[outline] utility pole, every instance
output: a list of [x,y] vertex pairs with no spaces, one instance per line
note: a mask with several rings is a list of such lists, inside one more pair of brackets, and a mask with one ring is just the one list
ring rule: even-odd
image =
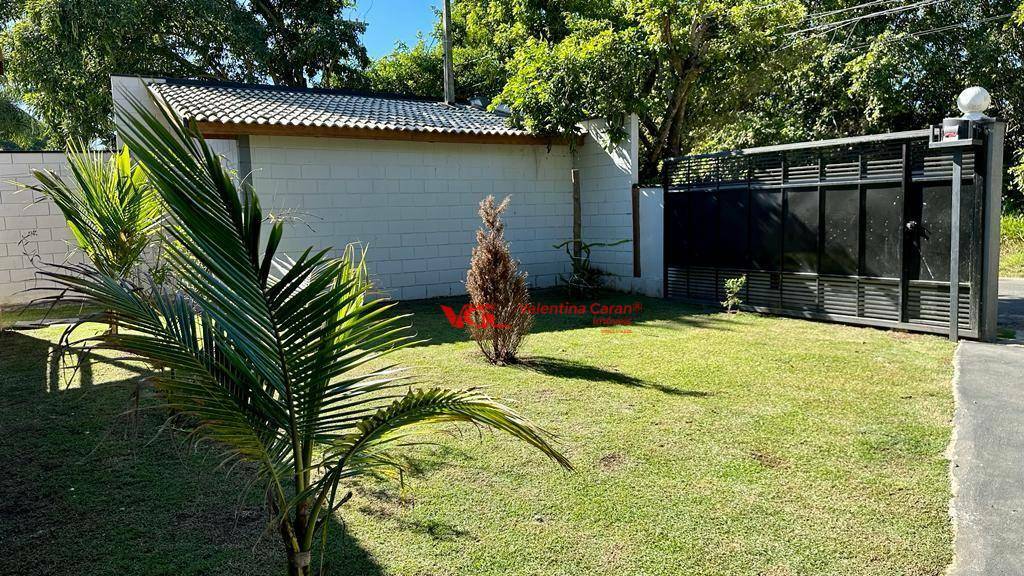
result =
[[452,49],[450,33],[450,23],[451,19],[450,8],[450,0],[443,0],[443,44],[444,66],[444,100],[446,104],[453,104],[455,100],[454,80],[452,58]]

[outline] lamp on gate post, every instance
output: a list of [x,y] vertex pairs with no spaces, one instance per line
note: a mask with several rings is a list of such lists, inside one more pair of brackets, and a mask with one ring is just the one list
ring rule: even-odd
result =
[[957,99],[957,105],[963,115],[959,117],[950,117],[943,119],[942,124],[933,126],[929,148],[955,148],[982,144],[980,125],[993,120],[983,113],[991,106],[991,97],[986,89],[975,86],[963,90]]
[[963,90],[957,99],[957,105],[959,109],[963,114],[963,118],[974,121],[985,120],[993,120],[983,113],[991,106],[991,97],[987,90],[978,86],[974,86]]
[[976,85],[962,91],[956,102],[962,116],[943,119],[942,124],[932,127],[929,148],[950,148],[952,153],[951,210],[949,337],[955,341],[959,337],[960,245],[960,228],[962,173],[964,148],[984,146],[985,167],[976,166],[974,171],[982,177],[985,201],[983,235],[981,287],[973,286],[971,290],[978,290],[979,314],[978,319],[978,337],[982,340],[993,340],[995,336],[998,293],[999,223],[1001,209],[1003,142],[1006,124],[983,114],[991,105],[992,99],[987,90]]

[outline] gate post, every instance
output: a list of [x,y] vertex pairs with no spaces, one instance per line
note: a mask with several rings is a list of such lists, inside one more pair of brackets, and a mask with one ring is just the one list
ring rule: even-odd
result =
[[981,301],[979,320],[979,339],[983,341],[995,341],[997,334],[998,310],[998,293],[1001,203],[1003,187],[1003,157],[1006,122],[999,120],[984,120],[980,122],[986,127],[984,139],[986,163],[984,167],[984,209],[982,253],[982,280],[980,293]]
[[949,311],[949,339],[955,343],[959,338],[959,303],[960,281],[959,264],[961,247],[960,238],[962,204],[961,197],[963,152],[957,148],[953,153],[951,192],[950,245],[949,292],[950,296]]

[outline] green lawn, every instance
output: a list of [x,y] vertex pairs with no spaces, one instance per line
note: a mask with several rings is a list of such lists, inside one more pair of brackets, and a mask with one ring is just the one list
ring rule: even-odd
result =
[[1000,277],[1024,277],[1024,214],[1004,214],[1001,219],[1000,270]]
[[18,304],[10,304],[0,305],[0,329],[6,329],[20,322],[39,322],[49,320],[65,320],[71,318],[77,318],[93,310],[84,307],[81,303],[63,302],[55,305],[39,304],[34,305]]
[[[528,366],[499,368],[483,364],[473,344],[447,325],[437,301],[410,306],[418,333],[434,342],[399,353],[423,382],[456,386],[481,385],[556,434],[577,470],[566,474],[535,452],[503,436],[469,429],[432,438],[437,444],[416,449],[416,467],[404,484],[369,482],[359,486],[330,533],[326,562],[329,574],[650,575],[942,574],[951,557],[948,463],[942,456],[950,437],[952,345],[940,338],[757,316],[708,314],[661,301],[643,299],[644,311],[629,332],[592,327],[588,318],[541,317],[525,346]],[[92,358],[67,389],[49,355],[60,328],[0,334],[0,458],[6,470],[0,478],[0,574],[270,574],[282,571],[275,533],[263,534],[259,489],[248,489],[246,469],[222,470],[207,449],[190,449],[170,430],[155,436],[167,416],[150,410],[131,426],[117,415],[130,403],[132,362]]]

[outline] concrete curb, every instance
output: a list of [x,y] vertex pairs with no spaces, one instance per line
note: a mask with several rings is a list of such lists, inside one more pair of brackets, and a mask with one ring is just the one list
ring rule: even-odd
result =
[[958,435],[958,424],[962,411],[962,399],[960,393],[961,356],[963,348],[962,342],[955,349],[953,360],[953,374],[951,383],[954,406],[952,418],[952,431],[944,455],[948,462],[950,485],[950,496],[948,504],[948,512],[952,529],[952,536],[954,547],[950,563],[944,573],[948,576],[952,575],[957,568],[957,558],[955,552],[955,544],[957,537],[958,525],[957,520],[956,499],[960,488],[960,484],[956,474],[957,465],[955,458]]

